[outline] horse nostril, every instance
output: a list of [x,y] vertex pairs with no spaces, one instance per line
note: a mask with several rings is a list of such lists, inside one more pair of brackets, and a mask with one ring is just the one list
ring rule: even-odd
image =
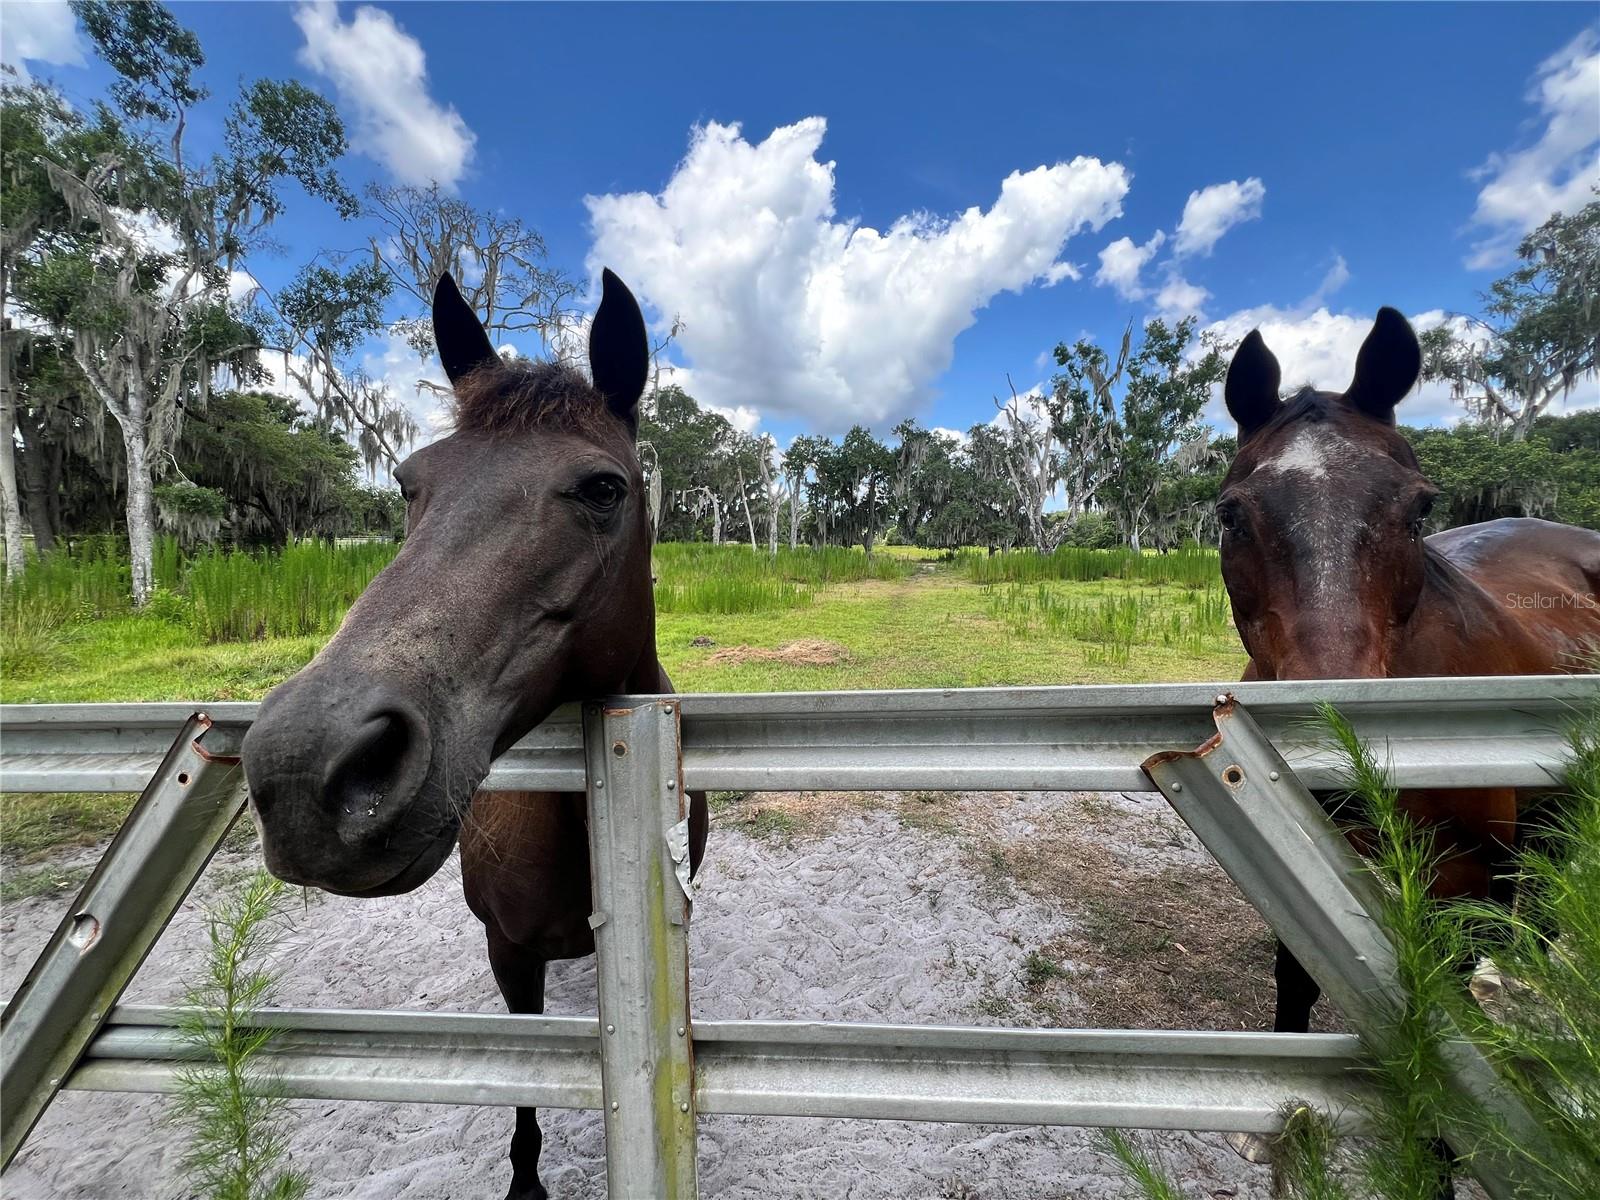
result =
[[368,820],[375,822],[387,815],[385,807],[390,798],[404,799],[397,795],[405,785],[411,763],[425,748],[426,732],[404,713],[392,710],[374,714],[366,720],[328,772],[325,793],[337,824],[360,830]]

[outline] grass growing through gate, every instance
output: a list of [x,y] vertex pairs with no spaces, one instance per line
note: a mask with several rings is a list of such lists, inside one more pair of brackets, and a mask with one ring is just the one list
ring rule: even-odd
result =
[[[1338,1144],[1326,1114],[1291,1104],[1276,1148],[1275,1171],[1283,1194],[1298,1200],[1437,1200],[1446,1177],[1429,1143],[1448,1127],[1464,1145],[1462,1169],[1470,1174],[1474,1158],[1491,1157],[1510,1166],[1529,1200],[1600,1197],[1600,955],[1600,705],[1580,715],[1570,734],[1572,753],[1563,791],[1540,819],[1536,841],[1517,855],[1518,900],[1513,911],[1480,901],[1435,901],[1426,892],[1436,864],[1430,842],[1407,818],[1381,764],[1337,710],[1325,705],[1320,716],[1345,764],[1350,805],[1372,832],[1370,866],[1382,889],[1381,920],[1394,945],[1406,1003],[1391,1030],[1368,1047],[1377,1089],[1373,1137],[1350,1174],[1333,1168]],[[1447,1020],[1494,1064],[1499,1078],[1535,1118],[1538,1138],[1520,1136],[1453,1086],[1443,1065]],[[1475,1004],[1468,991],[1462,965],[1489,954],[1505,984]],[[1149,1159],[1116,1155],[1138,1194],[1154,1198],[1147,1181]]]
[[256,872],[208,915],[208,951],[203,979],[186,994],[190,1010],[179,1029],[206,1062],[182,1071],[172,1117],[188,1129],[188,1147],[181,1162],[191,1195],[209,1200],[300,1200],[310,1187],[309,1177],[286,1167],[287,1105],[275,1088],[271,1076],[257,1061],[278,1031],[251,1025],[252,1014],[271,1004],[278,976],[260,961],[282,932],[288,888],[262,870]]

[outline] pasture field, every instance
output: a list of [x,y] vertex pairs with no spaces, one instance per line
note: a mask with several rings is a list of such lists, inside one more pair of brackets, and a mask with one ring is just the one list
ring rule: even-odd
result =
[[[1212,554],[1195,551],[1159,556],[1100,551],[955,555],[891,546],[869,558],[858,550],[781,550],[775,560],[746,546],[667,545],[656,550],[658,650],[678,689],[686,691],[765,691],[1214,679],[1234,677],[1244,664]],[[275,556],[211,553],[184,560],[168,542],[157,571],[159,591],[144,613],[134,613],[126,601],[126,563],[100,545],[42,563],[5,591],[0,648],[0,700],[12,703],[256,699],[312,658],[358,593],[394,554],[393,546],[299,546]]]

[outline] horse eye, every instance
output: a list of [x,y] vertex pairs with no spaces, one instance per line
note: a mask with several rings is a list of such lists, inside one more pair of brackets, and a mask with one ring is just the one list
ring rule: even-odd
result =
[[1217,516],[1220,527],[1225,532],[1231,534],[1239,534],[1242,530],[1242,524],[1237,506],[1231,505],[1220,506],[1217,510]]
[[1435,497],[1430,494],[1420,499],[1412,519],[1410,527],[1410,533],[1413,540],[1419,540],[1422,535],[1426,520],[1434,507]]
[[598,476],[582,482],[579,487],[579,494],[584,501],[597,509],[610,510],[620,502],[626,492],[621,484],[613,478],[605,476]]

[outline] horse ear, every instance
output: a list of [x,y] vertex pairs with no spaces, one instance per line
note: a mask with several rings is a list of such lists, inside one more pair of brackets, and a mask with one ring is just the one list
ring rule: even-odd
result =
[[1252,330],[1237,348],[1226,377],[1224,392],[1226,405],[1239,427],[1239,439],[1241,443],[1272,419],[1280,405],[1279,390],[1281,382],[1281,369],[1277,359],[1267,347],[1259,330]]
[[1394,423],[1394,408],[1416,384],[1423,363],[1419,341],[1405,317],[1396,309],[1386,306],[1379,310],[1373,327],[1362,345],[1357,357],[1354,379],[1345,394],[1347,400],[1364,413],[1390,424]]
[[451,274],[447,272],[441,276],[434,290],[432,320],[436,345],[446,374],[453,385],[475,368],[498,358],[491,342],[472,308],[462,296]]
[[637,407],[648,376],[649,350],[645,323],[637,301],[624,283],[609,268],[602,271],[602,299],[591,326],[589,345],[591,373],[596,388],[603,394],[610,409],[633,429],[637,423]]

